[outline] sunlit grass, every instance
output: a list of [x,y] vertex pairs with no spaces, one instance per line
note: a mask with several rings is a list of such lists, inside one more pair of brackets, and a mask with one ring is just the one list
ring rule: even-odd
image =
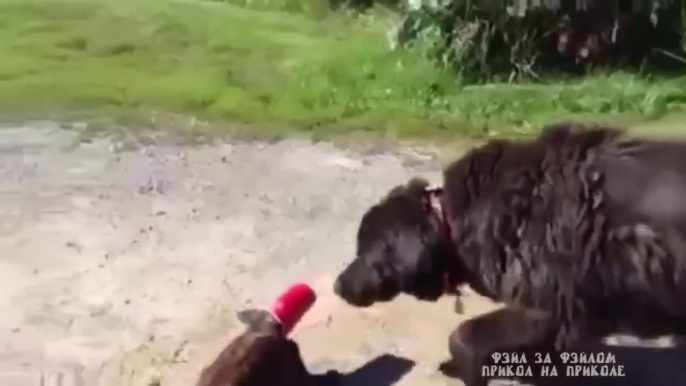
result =
[[544,122],[573,117],[608,117],[628,115],[647,119],[686,107],[686,78],[647,81],[628,74],[599,75],[580,81],[542,85],[524,84],[462,87],[456,77],[437,68],[416,51],[389,52],[385,38],[386,23],[368,17],[362,20],[328,12],[314,0],[293,5],[293,10],[250,9],[227,3],[200,1],[143,0],[3,0],[0,9],[0,111],[13,114],[54,109],[94,109],[112,107],[128,110],[150,108],[233,120],[256,125],[275,125],[308,132],[343,132],[354,129],[397,135],[420,135],[439,133],[477,136],[533,132]]

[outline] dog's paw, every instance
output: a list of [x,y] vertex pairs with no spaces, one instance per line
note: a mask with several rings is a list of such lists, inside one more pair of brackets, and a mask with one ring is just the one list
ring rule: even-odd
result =
[[316,380],[315,384],[318,386],[339,386],[343,384],[343,374],[335,370],[330,370],[325,373],[312,376]]

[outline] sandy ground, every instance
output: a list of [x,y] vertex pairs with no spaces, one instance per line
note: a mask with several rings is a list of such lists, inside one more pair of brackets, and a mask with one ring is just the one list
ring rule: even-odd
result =
[[[465,316],[456,315],[449,300],[427,305],[405,298],[367,310],[351,309],[331,294],[332,277],[353,256],[355,233],[361,213],[391,187],[419,173],[437,181],[441,164],[438,149],[406,147],[401,151],[340,150],[330,144],[291,140],[272,143],[226,141],[190,146],[163,135],[150,135],[86,138],[77,129],[65,130],[50,122],[0,127],[0,383],[4,386],[67,386],[78,385],[193,386],[199,372],[241,328],[233,315],[241,308],[268,304],[277,294],[294,281],[305,280],[315,285],[321,298],[294,332],[307,361],[316,372],[332,368],[350,372],[363,367],[350,381],[350,385],[459,385],[437,373],[437,364],[447,356],[446,336]],[[467,316],[493,309],[494,304],[471,295],[465,300]],[[409,370],[395,383],[391,377]],[[402,357],[415,362],[403,364]]]
[[[353,255],[355,230],[362,212],[392,186],[418,173],[436,179],[440,164],[430,149],[406,149],[400,153],[341,150],[329,144],[293,140],[271,143],[225,141],[189,147],[165,136],[105,137],[84,140],[77,130],[63,130],[53,123],[37,123],[0,127],[0,369],[6,386],[42,384],[49,385],[193,385],[199,371],[241,327],[233,318],[236,310],[253,305],[264,305],[296,279],[316,284],[321,298],[296,331],[304,356],[314,369],[353,370],[380,355],[391,354],[418,362],[397,385],[452,385],[434,371],[446,354],[446,335],[460,320],[449,302],[422,304],[406,299],[365,311],[350,308],[331,295],[331,278]],[[468,311],[476,312],[491,307],[490,303],[475,298],[468,303]]]

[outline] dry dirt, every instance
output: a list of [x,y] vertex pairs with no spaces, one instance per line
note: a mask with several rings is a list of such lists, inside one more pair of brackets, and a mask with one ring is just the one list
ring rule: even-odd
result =
[[[266,304],[296,279],[309,281],[317,287],[321,298],[296,331],[304,356],[314,369],[354,370],[377,356],[388,353],[417,361],[417,365],[397,385],[450,385],[434,370],[446,353],[446,335],[460,320],[449,303],[423,304],[404,299],[369,310],[352,309],[331,295],[331,278],[353,255],[356,226],[363,211],[393,185],[419,173],[435,179],[440,168],[432,149],[407,148],[401,152],[340,150],[330,144],[291,140],[272,143],[225,141],[195,146],[183,145],[166,136],[98,137],[84,141],[78,130],[64,130],[54,123],[35,123],[0,127],[0,344],[2,385],[155,385],[193,385],[199,371],[241,327],[234,319],[236,309]],[[468,311],[477,312],[492,305],[476,298],[468,303]]]
[[[385,353],[416,361],[414,368],[395,384],[409,386],[458,385],[438,374],[435,368],[447,353],[446,336],[465,317],[455,314],[449,300],[427,305],[404,298],[366,310],[353,309],[331,295],[331,278],[353,255],[355,231],[362,212],[392,186],[420,173],[436,181],[441,164],[438,149],[409,147],[394,151],[341,150],[328,143],[289,140],[272,143],[227,141],[191,146],[160,135],[85,138],[78,130],[65,130],[53,123],[35,123],[0,127],[0,383],[4,386],[43,385],[192,386],[199,372],[241,327],[233,317],[240,308],[267,304],[293,281],[307,280],[318,288],[319,301],[294,332],[308,363],[318,372],[331,368],[351,372]],[[492,309],[494,304],[471,295],[465,301],[468,316]],[[350,384],[365,385],[378,383],[359,378]]]

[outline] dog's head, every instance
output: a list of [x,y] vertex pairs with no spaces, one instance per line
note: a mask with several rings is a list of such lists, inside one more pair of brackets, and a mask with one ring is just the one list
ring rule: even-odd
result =
[[390,301],[401,293],[409,294],[421,300],[434,301],[446,292],[446,278],[456,257],[447,236],[442,233],[441,219],[431,208],[430,197],[427,189],[429,185],[427,181],[420,179],[413,179],[408,184],[394,188],[381,202],[371,208],[364,214],[358,230],[356,258],[339,274],[334,286],[334,291],[349,304],[360,307],[366,307],[378,302]]

